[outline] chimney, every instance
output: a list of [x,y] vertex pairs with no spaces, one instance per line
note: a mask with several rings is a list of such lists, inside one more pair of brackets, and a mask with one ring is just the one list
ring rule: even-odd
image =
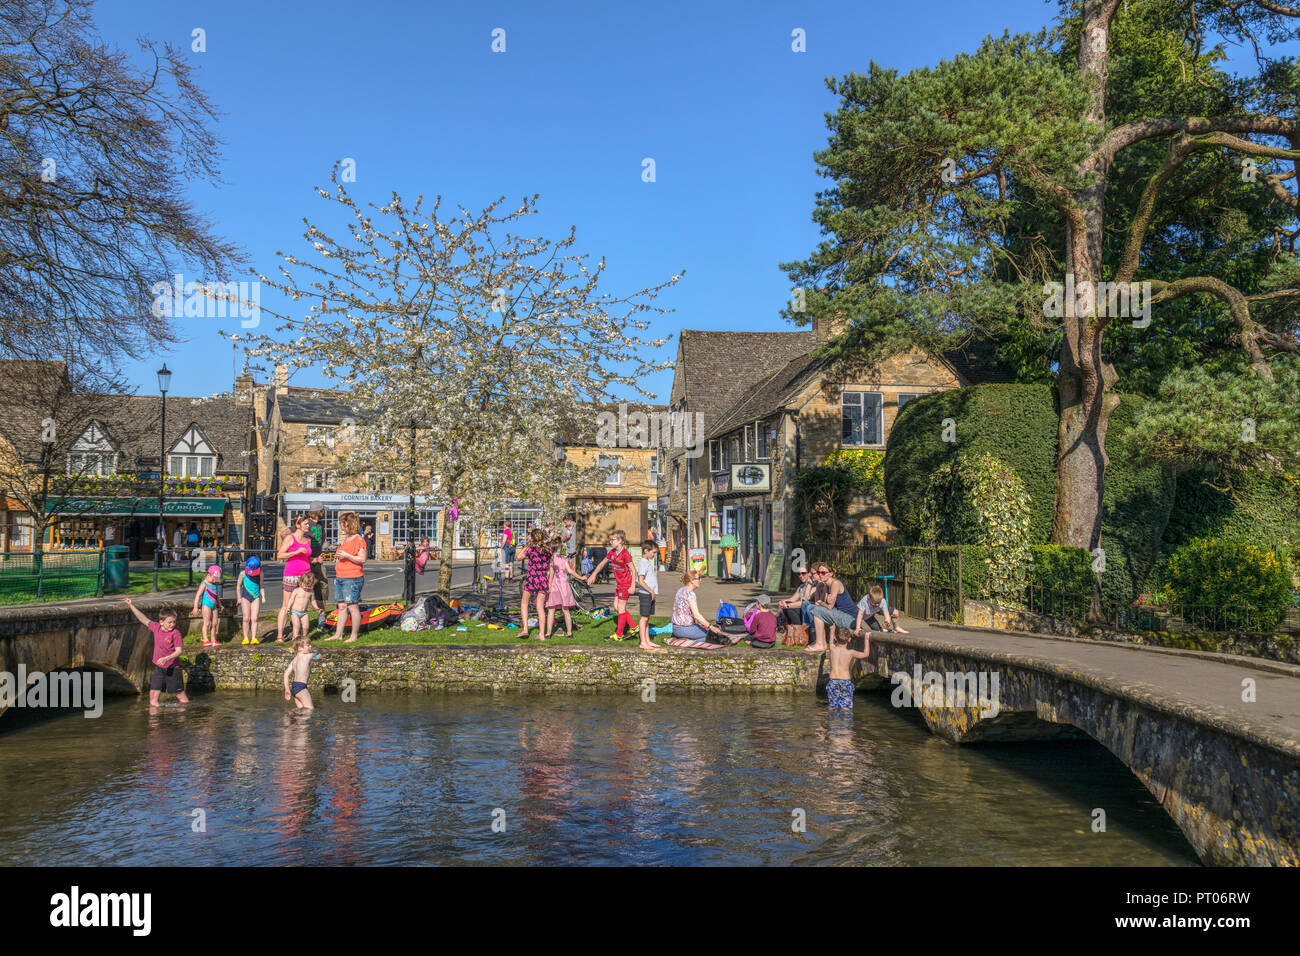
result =
[[818,346],[823,345],[832,338],[846,331],[849,324],[842,312],[838,312],[833,315],[828,315],[820,313],[814,313],[811,317],[811,327]]
[[251,405],[254,388],[254,380],[251,374],[245,373],[235,378],[235,397],[238,405]]
[[287,394],[289,374],[288,365],[278,364],[275,366],[274,379],[275,394],[278,396]]

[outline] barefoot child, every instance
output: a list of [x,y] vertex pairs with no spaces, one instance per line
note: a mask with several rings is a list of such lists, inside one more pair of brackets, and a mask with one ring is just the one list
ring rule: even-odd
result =
[[548,575],[548,592],[543,640],[552,636],[557,609],[562,611],[566,630],[566,637],[571,638],[573,633],[571,610],[576,604],[568,576],[577,572],[570,559],[563,550],[565,542],[561,535],[557,534],[552,537],[550,544],[552,555]]
[[828,650],[830,661],[830,673],[826,688],[829,709],[845,709],[852,710],[855,686],[851,678],[851,663],[853,659],[866,659],[869,655],[869,638],[864,637],[864,651],[850,650],[848,645],[853,633],[847,629],[836,626],[834,630],[834,635]]
[[631,617],[627,612],[627,602],[633,588],[633,560],[630,552],[626,546],[626,534],[621,530],[616,530],[610,533],[608,542],[611,550],[595,567],[588,577],[587,582],[589,586],[594,586],[596,578],[607,563],[611,566],[615,581],[615,591],[614,610],[617,617],[616,632],[606,640],[623,640],[625,627],[628,631],[635,630]]
[[[286,701],[292,699],[298,709],[313,710],[313,703],[307,687],[311,663],[314,656],[308,636],[304,636],[294,638],[294,655],[283,675],[284,688]],[[309,604],[311,590],[307,591]],[[291,685],[291,675],[293,680]]]
[[637,625],[639,637],[639,650],[661,650],[650,638],[650,617],[654,612],[658,589],[657,574],[657,559],[658,549],[654,539],[647,539],[642,544],[641,557],[637,564],[637,581],[640,619]]
[[191,617],[199,616],[202,605],[202,645],[206,647],[219,646],[219,642],[216,638],[219,620],[220,604],[216,583],[220,581],[222,571],[218,565],[212,565],[208,569],[195,594]]
[[529,531],[528,538],[529,545],[523,553],[524,578],[521,594],[521,639],[528,638],[530,608],[535,605],[537,614],[538,640],[546,640],[546,613],[545,608],[552,554],[545,544],[545,539],[542,529],[534,528]]
[[182,650],[183,639],[176,627],[177,614],[171,609],[162,610],[158,621],[152,621],[135,607],[130,598],[123,598],[124,602],[136,618],[150,630],[154,640],[153,660],[154,671],[150,684],[150,707],[158,706],[161,692],[174,694],[180,703],[188,703],[189,699],[184,690],[184,676],[179,660]]
[[858,610],[854,628],[854,633],[861,633],[864,621],[871,630],[881,630],[881,625],[877,620],[878,615],[883,622],[885,631],[903,634],[910,633],[898,626],[900,612],[896,609],[890,610],[882,588],[878,584],[871,587],[858,604]]
[[247,559],[246,563],[237,580],[237,601],[242,614],[243,645],[260,643],[256,635],[259,615],[262,602],[260,557],[252,556]]
[[292,637],[295,641],[307,638],[309,630],[309,614],[314,595],[315,579],[315,572],[310,570],[300,575],[296,589],[291,593],[288,604],[291,616]]

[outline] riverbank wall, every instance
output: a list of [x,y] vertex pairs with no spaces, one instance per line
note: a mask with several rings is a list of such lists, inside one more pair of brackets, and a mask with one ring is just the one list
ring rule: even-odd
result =
[[[522,646],[363,645],[352,647],[315,644],[319,657],[313,664],[308,688],[314,693],[380,692],[479,691],[490,690],[631,693],[706,691],[813,692],[825,667],[820,657],[778,647],[763,652],[746,647],[719,650],[642,652],[628,646],[541,646],[536,643]],[[230,647],[196,654],[186,666],[188,688],[195,692],[227,689],[280,690],[292,652],[287,646],[262,645],[258,648]]]

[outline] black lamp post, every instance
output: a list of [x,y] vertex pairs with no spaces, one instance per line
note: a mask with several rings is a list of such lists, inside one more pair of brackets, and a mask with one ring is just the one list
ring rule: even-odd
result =
[[157,373],[158,384],[161,397],[160,460],[159,469],[159,493],[158,497],[159,515],[158,525],[162,535],[156,546],[153,586],[154,591],[159,591],[159,572],[161,555],[166,545],[166,536],[164,518],[165,477],[166,471],[166,394],[169,388],[172,374],[165,363]]

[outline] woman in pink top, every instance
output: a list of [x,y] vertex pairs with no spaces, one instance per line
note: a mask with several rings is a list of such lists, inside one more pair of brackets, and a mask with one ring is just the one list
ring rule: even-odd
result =
[[287,528],[283,535],[277,554],[277,559],[285,561],[282,582],[282,588],[286,596],[282,603],[277,622],[277,641],[281,640],[289,611],[289,603],[287,596],[297,588],[299,577],[310,568],[311,546],[308,531],[311,519],[305,514],[297,517],[293,520],[291,533]]

